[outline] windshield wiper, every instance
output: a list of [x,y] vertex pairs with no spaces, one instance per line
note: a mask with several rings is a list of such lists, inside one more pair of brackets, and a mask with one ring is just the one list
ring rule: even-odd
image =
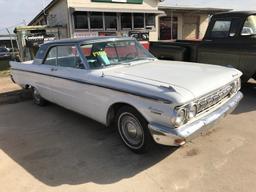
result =
[[135,61],[144,60],[154,60],[154,58],[146,57],[139,57],[126,61],[125,62],[127,63]]
[[155,58],[145,57],[139,57],[126,61],[121,61],[117,63],[115,63],[104,65],[103,66],[104,68],[120,65],[126,65],[131,64],[131,62],[142,60],[155,60]]

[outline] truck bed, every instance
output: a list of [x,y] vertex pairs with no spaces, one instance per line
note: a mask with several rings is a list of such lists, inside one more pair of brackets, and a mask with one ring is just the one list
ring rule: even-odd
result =
[[201,41],[180,40],[179,40],[175,41],[166,41],[150,42],[150,46],[149,51],[155,56],[160,59],[174,60],[181,61],[185,61],[196,62],[197,60],[197,48]]

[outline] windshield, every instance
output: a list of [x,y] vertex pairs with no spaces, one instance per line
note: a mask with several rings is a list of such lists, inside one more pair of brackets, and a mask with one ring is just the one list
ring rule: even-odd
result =
[[9,51],[5,48],[1,48],[0,46],[0,52],[7,52]]
[[82,45],[81,48],[83,53],[86,58],[89,65],[91,69],[96,69],[110,66],[131,63],[129,62],[136,61],[150,59],[155,59],[145,48],[136,41],[134,40],[122,40],[118,41],[115,41],[101,42],[86,44]]
[[240,34],[244,36],[251,35],[256,35],[256,15],[253,15],[249,16],[245,22],[242,32],[242,34]]

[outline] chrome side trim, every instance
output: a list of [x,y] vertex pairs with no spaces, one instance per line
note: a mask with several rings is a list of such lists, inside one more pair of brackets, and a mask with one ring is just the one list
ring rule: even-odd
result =
[[178,146],[181,145],[176,142],[178,140],[182,140],[186,142],[190,141],[204,133],[208,132],[217,121],[229,114],[235,109],[243,97],[243,95],[241,92],[237,92],[236,94],[225,103],[221,106],[209,114],[193,122],[186,124],[185,125],[181,127],[176,129],[152,123],[148,126],[155,142],[164,145],[174,146]]
[[44,73],[33,71],[24,70],[20,69],[11,68],[11,70],[13,70],[25,72],[37,74],[46,76],[58,78],[66,80],[73,81],[77,83],[85,84],[93,86],[99,87],[116,91],[125,93],[136,96],[152,100],[165,103],[166,104],[170,104],[173,102],[164,98],[159,97],[152,95],[145,94],[138,92],[128,90],[119,88],[112,87],[105,85],[98,84],[90,82],[84,81],[85,80],[71,78],[54,75]]

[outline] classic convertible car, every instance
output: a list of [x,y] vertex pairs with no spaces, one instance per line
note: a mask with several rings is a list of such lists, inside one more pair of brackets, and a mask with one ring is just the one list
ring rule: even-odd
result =
[[143,152],[147,150],[155,143],[173,146],[179,146],[208,131],[217,120],[234,110],[243,96],[239,90],[241,72],[232,68],[201,64],[172,61],[159,61],[147,51],[134,38],[114,37],[95,37],[93,38],[55,41],[47,43],[41,46],[34,61],[21,63],[11,62],[12,80],[25,88],[33,88],[34,102],[39,105],[45,105],[47,100],[89,117],[107,126],[116,127],[122,140],[127,147],[136,152]]

